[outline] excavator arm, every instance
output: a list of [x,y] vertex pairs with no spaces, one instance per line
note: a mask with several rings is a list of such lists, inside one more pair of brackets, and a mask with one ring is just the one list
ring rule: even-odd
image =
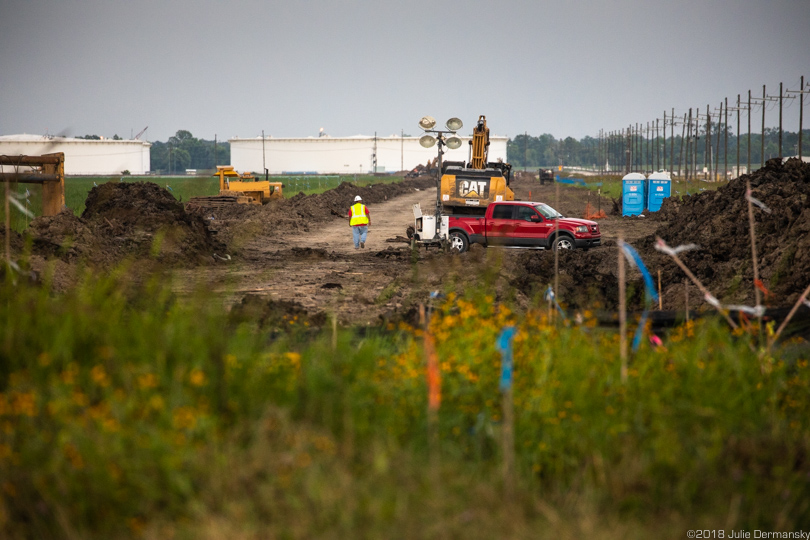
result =
[[473,135],[470,143],[472,147],[470,168],[480,170],[487,168],[487,161],[488,147],[490,143],[489,138],[489,129],[486,124],[486,119],[484,115],[480,115],[479,119],[473,131]]

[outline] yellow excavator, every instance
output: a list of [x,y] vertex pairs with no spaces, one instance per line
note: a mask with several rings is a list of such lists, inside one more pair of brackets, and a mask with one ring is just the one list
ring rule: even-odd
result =
[[511,179],[511,165],[502,161],[488,162],[489,134],[485,116],[481,115],[473,130],[469,163],[453,161],[443,161],[441,175],[441,201],[443,212],[454,214],[469,214],[479,212],[492,202],[514,200],[514,194],[509,186]]
[[238,173],[233,166],[217,166],[217,171],[213,176],[219,176],[219,195],[207,197],[193,197],[188,201],[187,209],[206,208],[219,208],[236,204],[266,204],[271,200],[283,198],[282,190],[283,184],[279,182],[260,181],[251,173]]

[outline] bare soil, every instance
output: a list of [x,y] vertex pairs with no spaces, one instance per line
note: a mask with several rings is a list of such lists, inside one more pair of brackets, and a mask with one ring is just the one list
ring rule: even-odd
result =
[[[419,177],[392,184],[357,187],[347,183],[320,195],[300,195],[259,207],[242,205],[225,209],[188,212],[165,189],[153,184],[106,184],[91,191],[84,214],[79,219],[68,212],[33,221],[26,234],[32,245],[30,268],[41,271],[46,261],[55,261],[66,286],[79,261],[107,269],[128,259],[147,269],[159,265],[172,267],[172,286],[180,294],[200,292],[219,298],[237,316],[258,319],[265,324],[282,327],[293,319],[319,327],[333,312],[342,324],[370,325],[399,320],[415,321],[418,304],[427,301],[431,291],[474,285],[486,279],[495,283],[500,296],[512,298],[524,306],[555,280],[553,252],[475,248],[460,256],[422,248],[414,253],[403,239],[413,220],[412,208],[416,202],[429,212],[435,205],[435,178]],[[642,217],[621,217],[612,200],[580,187],[541,184],[530,174],[517,175],[512,186],[518,199],[547,202],[567,216],[583,217],[588,204],[609,214],[599,221],[604,245],[590,250],[559,253],[559,298],[566,307],[616,309],[618,294],[616,237],[620,233],[639,253],[656,279],[660,270],[664,310],[683,310],[688,292],[694,310],[702,297],[672,260],[654,249],[656,235],[674,246],[695,242],[702,249],[681,254],[685,263],[714,295],[726,303],[754,305],[754,286],[745,185],[750,180],[754,197],[768,205],[770,212],[755,209],[759,272],[767,306],[791,305],[810,281],[810,164],[772,160],[762,169],[718,189],[666,201],[660,212]],[[371,221],[366,249],[354,250],[346,212],[358,193],[370,209]],[[640,309],[644,301],[640,272],[629,272],[629,308]],[[24,237],[11,238],[14,251],[23,250]]]

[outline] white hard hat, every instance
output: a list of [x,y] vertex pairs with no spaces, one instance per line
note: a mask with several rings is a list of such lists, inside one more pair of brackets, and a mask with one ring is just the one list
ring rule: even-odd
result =
[[354,199],[355,202],[363,200],[362,199],[360,195],[359,195],[357,195]]

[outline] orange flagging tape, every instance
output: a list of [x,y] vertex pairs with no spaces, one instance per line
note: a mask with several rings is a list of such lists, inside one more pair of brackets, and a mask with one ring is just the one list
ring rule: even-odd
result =
[[441,402],[441,385],[439,365],[433,337],[429,332],[425,332],[424,339],[425,350],[427,359],[428,408],[435,411],[438,410]]
[[762,281],[760,280],[755,280],[755,286],[766,295],[766,297],[770,295],[770,293],[764,285]]
[[594,211],[594,209],[590,203],[588,203],[585,210],[584,219],[594,219],[607,218],[606,214],[604,210]]

